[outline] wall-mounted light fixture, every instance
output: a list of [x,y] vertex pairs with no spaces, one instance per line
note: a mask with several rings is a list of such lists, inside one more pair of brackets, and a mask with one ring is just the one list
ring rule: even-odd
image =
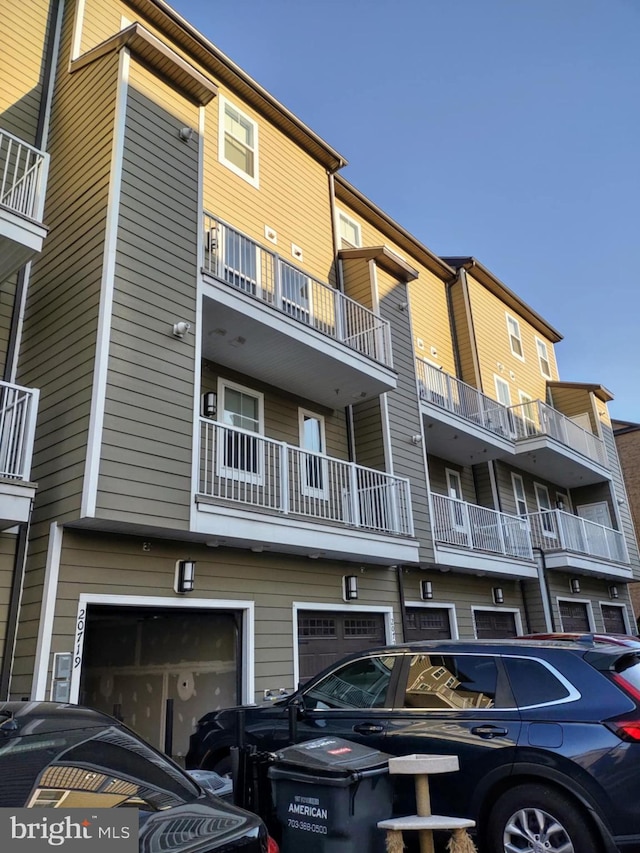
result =
[[345,601],[358,600],[358,579],[356,575],[343,576],[343,596]]
[[431,600],[433,597],[433,593],[432,582],[428,580],[420,580],[420,594],[422,600]]
[[173,335],[179,338],[183,338],[189,332],[191,328],[191,324],[185,321],[181,321],[173,324]]
[[194,133],[194,129],[191,127],[185,126],[180,129],[178,133],[179,137],[183,142],[188,143],[192,140]]
[[423,439],[422,438],[422,434],[418,433],[417,433],[411,436],[411,443],[417,446],[421,444]]
[[201,399],[202,409],[202,416],[209,418],[215,418],[217,410],[217,394],[211,391],[203,394]]
[[182,594],[193,591],[195,583],[195,571],[196,565],[195,561],[185,560],[176,562],[176,572],[174,588],[177,593]]
[[575,594],[576,593],[580,593],[581,589],[580,582],[578,578],[570,578],[570,591]]
[[409,304],[407,301],[404,301],[399,303],[397,307],[398,311],[402,312],[406,312],[408,310]]
[[504,604],[504,593],[502,587],[492,587],[492,595],[494,604]]
[[564,511],[565,507],[564,502],[563,500],[559,498],[556,502],[556,508],[561,511]]
[[616,585],[612,585],[610,586],[609,587],[609,597],[612,599],[618,599],[619,597],[619,593],[618,589]]

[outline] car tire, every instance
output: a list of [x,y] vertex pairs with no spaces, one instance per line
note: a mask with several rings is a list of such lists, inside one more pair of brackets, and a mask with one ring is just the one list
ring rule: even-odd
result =
[[212,770],[222,777],[232,777],[232,762],[231,755],[228,753],[220,757],[206,769]]
[[594,835],[596,830],[590,826],[584,811],[559,789],[541,784],[524,784],[511,789],[501,796],[490,812],[486,833],[486,853],[511,853],[515,851],[526,853],[562,851],[566,853],[601,853],[601,847]]

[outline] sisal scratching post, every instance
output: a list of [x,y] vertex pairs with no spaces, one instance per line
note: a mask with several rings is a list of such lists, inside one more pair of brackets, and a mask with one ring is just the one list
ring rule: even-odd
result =
[[477,853],[477,850],[471,838],[465,829],[454,829],[447,845],[448,853]]
[[387,853],[403,853],[405,846],[403,840],[403,832],[396,830],[388,830],[386,836],[386,849]]
[[[428,775],[415,775],[415,783],[417,814],[420,817],[426,817],[431,816],[431,810]],[[420,829],[418,832],[420,853],[434,853],[433,832],[429,829]]]

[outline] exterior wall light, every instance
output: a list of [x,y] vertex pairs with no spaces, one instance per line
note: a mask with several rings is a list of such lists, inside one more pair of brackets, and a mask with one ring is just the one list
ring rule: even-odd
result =
[[422,600],[429,600],[433,599],[433,595],[432,582],[428,580],[420,580],[420,592]]
[[575,594],[576,593],[580,593],[581,589],[580,582],[578,578],[570,578],[570,591]]
[[610,586],[609,587],[609,597],[612,599],[618,599],[619,597],[619,593],[618,589],[616,585],[612,585]]
[[195,561],[185,560],[187,561],[178,561],[176,565],[175,590],[177,594],[184,594],[193,591],[195,584],[195,571],[196,565]]
[[356,575],[343,576],[343,596],[345,601],[358,600],[358,579]]
[[502,587],[492,587],[492,595],[494,604],[504,604],[504,593]]
[[211,418],[215,418],[217,410],[217,396],[215,392],[212,391],[203,393],[201,400],[202,408],[201,412],[203,417]]

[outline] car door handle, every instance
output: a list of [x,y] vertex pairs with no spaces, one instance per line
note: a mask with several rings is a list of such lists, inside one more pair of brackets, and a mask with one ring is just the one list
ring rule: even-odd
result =
[[382,733],[385,728],[383,725],[370,723],[363,723],[353,727],[353,731],[364,735],[368,735]]
[[490,725],[483,725],[481,726],[473,727],[471,730],[472,733],[481,737],[481,738],[488,739],[505,736],[508,734],[507,729]]

